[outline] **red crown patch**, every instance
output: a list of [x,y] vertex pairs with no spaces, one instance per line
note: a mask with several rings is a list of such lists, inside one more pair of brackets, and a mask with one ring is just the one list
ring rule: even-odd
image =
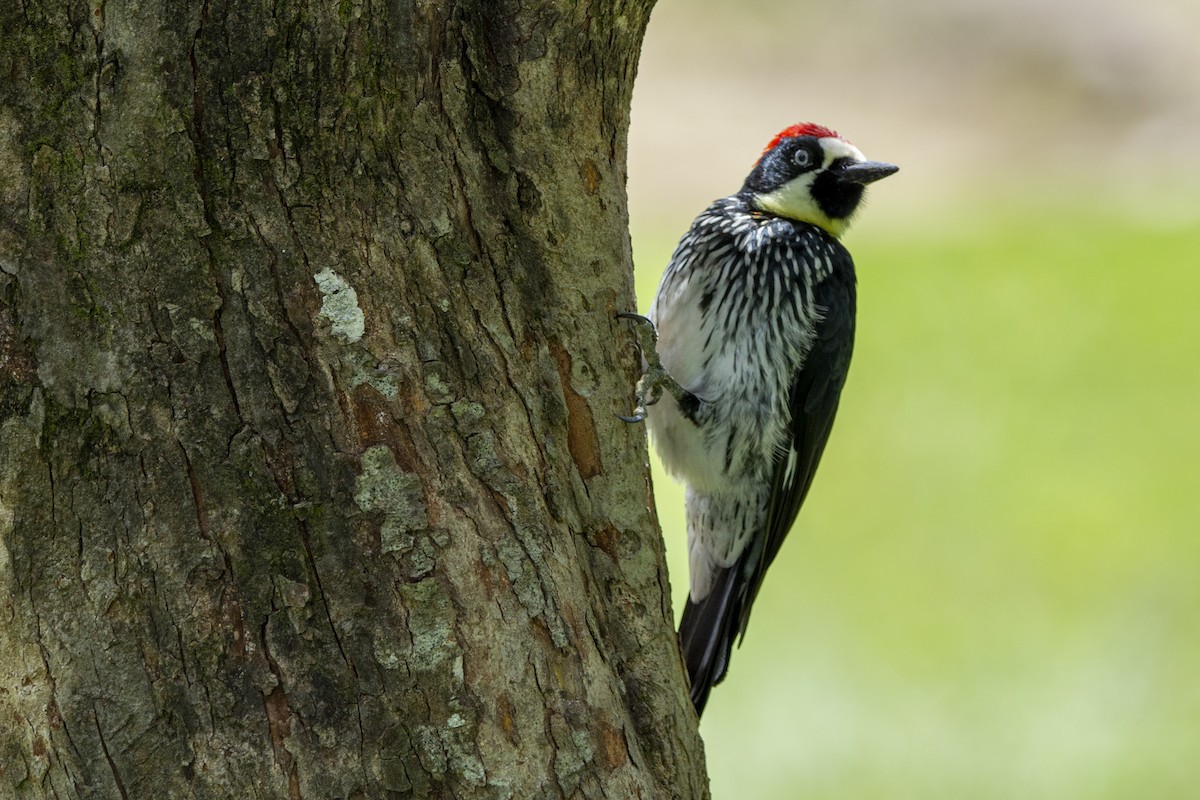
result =
[[801,136],[811,136],[819,138],[831,137],[836,138],[841,138],[839,134],[831,129],[814,123],[798,123],[785,128],[776,135],[763,150],[764,154],[770,151],[784,139]]

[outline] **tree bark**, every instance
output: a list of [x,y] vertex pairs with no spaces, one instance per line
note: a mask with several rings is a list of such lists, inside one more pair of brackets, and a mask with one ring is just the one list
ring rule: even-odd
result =
[[624,186],[628,109],[637,56],[652,0],[401,2],[220,1],[18,0],[3,5],[0,50],[0,796],[162,798],[414,798],[707,797],[703,757],[675,643],[663,556],[646,467],[644,432],[613,417],[630,406],[638,354],[616,311],[634,308]]

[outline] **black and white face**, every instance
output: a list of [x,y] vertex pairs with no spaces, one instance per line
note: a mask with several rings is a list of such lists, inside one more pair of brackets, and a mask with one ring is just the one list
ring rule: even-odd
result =
[[897,171],[893,166],[869,161],[855,146],[838,137],[797,136],[782,140],[760,160],[746,181],[742,191],[751,193],[757,206],[766,212],[820,226],[836,237],[841,234],[861,201],[865,184]]

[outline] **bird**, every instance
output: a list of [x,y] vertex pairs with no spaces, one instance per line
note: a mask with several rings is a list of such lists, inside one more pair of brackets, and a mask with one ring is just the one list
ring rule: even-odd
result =
[[638,384],[634,414],[621,417],[628,422],[644,421],[665,469],[685,484],[690,593],[680,622],[679,643],[690,682],[690,698],[699,718],[714,686],[725,678],[736,638],[744,636],[757,593],[810,488],[832,427],[850,363],[855,330],[856,278],[852,257],[839,240],[862,203],[866,186],[898,171],[894,164],[867,160],[860,150],[834,130],[814,123],[798,123],[781,130],[765,147],[738,192],[709,204],[683,235],[665,269],[647,316],[621,314],[638,322],[636,330],[646,369]]

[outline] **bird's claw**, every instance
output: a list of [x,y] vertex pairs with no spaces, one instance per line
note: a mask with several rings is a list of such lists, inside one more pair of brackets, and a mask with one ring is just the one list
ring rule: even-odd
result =
[[632,415],[615,415],[623,421],[632,424],[642,422],[646,419],[647,408],[659,402],[665,389],[678,399],[685,391],[670,375],[663,366],[657,351],[657,331],[652,320],[642,315],[631,312],[618,312],[617,318],[632,320],[638,324],[635,329],[639,346],[646,364],[645,372],[638,383],[635,396],[637,401]]
[[617,312],[616,318],[634,320],[642,324],[648,325],[653,328],[653,322],[647,317],[635,312],[621,311],[623,312]]
[[647,408],[660,401],[662,393],[662,384],[650,378],[650,370],[639,380],[635,394],[637,402],[631,416],[617,414],[618,418],[627,423],[633,424],[645,421],[647,414]]

